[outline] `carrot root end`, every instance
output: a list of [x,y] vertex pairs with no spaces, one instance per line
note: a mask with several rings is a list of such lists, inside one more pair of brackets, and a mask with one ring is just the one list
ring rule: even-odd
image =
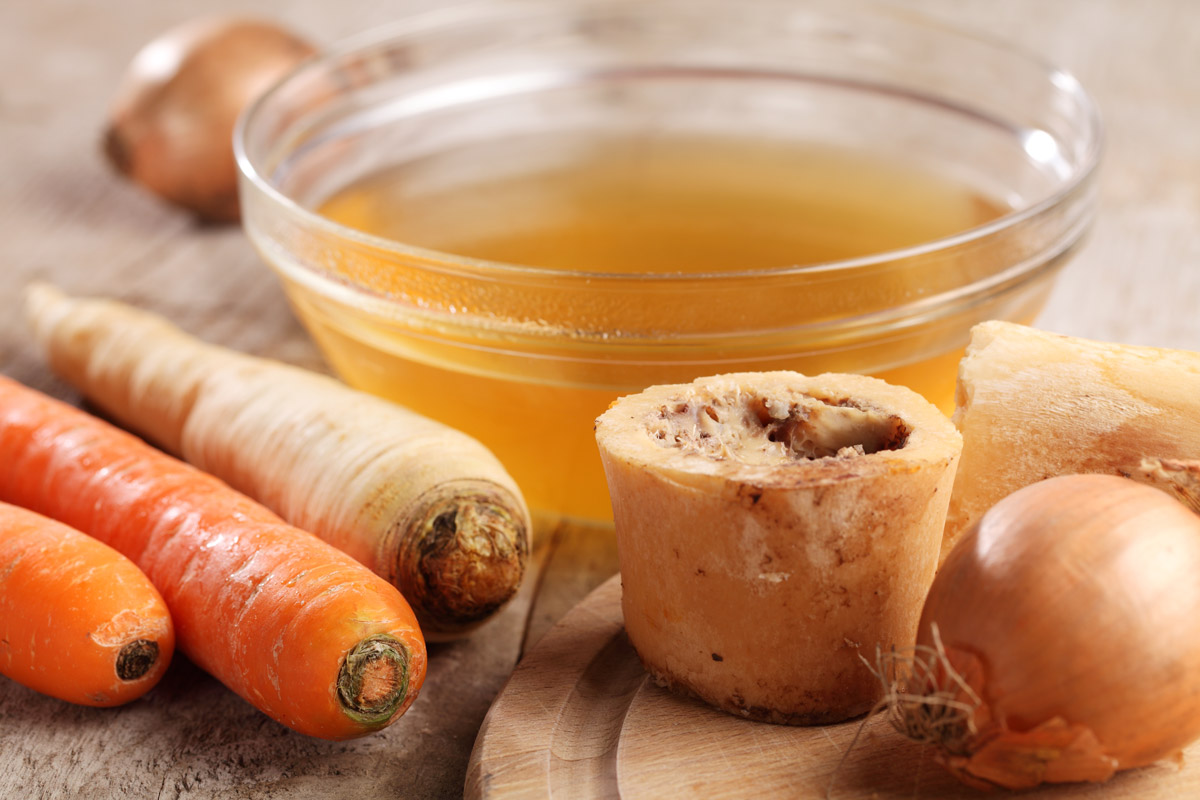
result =
[[409,684],[409,653],[404,644],[389,635],[375,635],[360,641],[347,655],[338,676],[337,687],[338,698],[344,712],[355,721],[370,727],[378,727],[386,724],[405,701]]
[[158,660],[159,652],[159,647],[157,642],[145,639],[138,639],[123,646],[119,652],[116,662],[116,671],[119,678],[124,681],[132,681],[140,679],[149,673]]

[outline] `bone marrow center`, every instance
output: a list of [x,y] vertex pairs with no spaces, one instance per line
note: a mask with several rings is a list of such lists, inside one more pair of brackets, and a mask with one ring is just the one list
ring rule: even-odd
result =
[[658,445],[718,461],[733,461],[762,467],[825,458],[846,458],[904,447],[910,430],[898,416],[883,412],[849,398],[824,398],[797,391],[783,396],[736,389],[727,393],[692,389],[662,404],[646,421],[647,432]]

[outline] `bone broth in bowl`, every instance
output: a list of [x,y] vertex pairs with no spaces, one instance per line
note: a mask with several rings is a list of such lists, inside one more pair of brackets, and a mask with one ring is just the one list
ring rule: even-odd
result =
[[1093,216],[1101,134],[1094,104],[1072,76],[1008,45],[975,38],[894,8],[859,2],[683,0],[518,1],[448,8],[406,19],[330,50],[298,68],[245,113],[236,135],[245,228],[334,370],[349,383],[452,425],[488,444],[510,471],[533,506],[553,516],[604,523],[610,508],[592,423],[618,396],[706,375],[764,370],[864,373],[913,388],[945,410],[952,408],[956,368],[972,324],[988,319],[1033,320],[1064,263],[1078,250]]

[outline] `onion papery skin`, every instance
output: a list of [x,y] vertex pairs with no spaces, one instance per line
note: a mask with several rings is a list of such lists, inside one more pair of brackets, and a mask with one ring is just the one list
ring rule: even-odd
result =
[[[1114,771],[1146,765],[1175,754],[1200,735],[1200,518],[1164,492],[1116,476],[1076,475],[1053,478],[1025,487],[994,505],[955,547],[934,579],[919,625],[918,648],[936,646],[935,631],[951,667],[967,679],[979,700],[967,738],[941,750],[940,760],[966,782],[1021,788],[1048,782],[1107,779]],[[944,685],[946,670],[934,666]],[[958,693],[962,702],[973,702],[966,693]]]
[[104,152],[114,169],[170,203],[193,212],[198,219],[212,224],[239,220],[238,174],[233,147],[234,126],[242,110],[291,69],[316,52],[314,47],[291,32],[265,20],[221,15],[195,18],[166,31],[139,51],[125,72],[114,99],[103,141]]

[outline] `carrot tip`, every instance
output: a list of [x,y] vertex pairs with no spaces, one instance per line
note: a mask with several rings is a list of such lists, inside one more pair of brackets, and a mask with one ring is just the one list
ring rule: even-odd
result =
[[409,682],[409,656],[407,648],[395,638],[385,635],[375,635],[360,641],[347,655],[338,676],[337,687],[339,701],[345,713],[353,719],[367,726],[382,726],[389,721],[406,698]]
[[116,663],[116,671],[119,678],[124,681],[131,681],[139,679],[147,674],[158,660],[159,650],[157,642],[145,639],[139,639],[125,645],[119,652]]

